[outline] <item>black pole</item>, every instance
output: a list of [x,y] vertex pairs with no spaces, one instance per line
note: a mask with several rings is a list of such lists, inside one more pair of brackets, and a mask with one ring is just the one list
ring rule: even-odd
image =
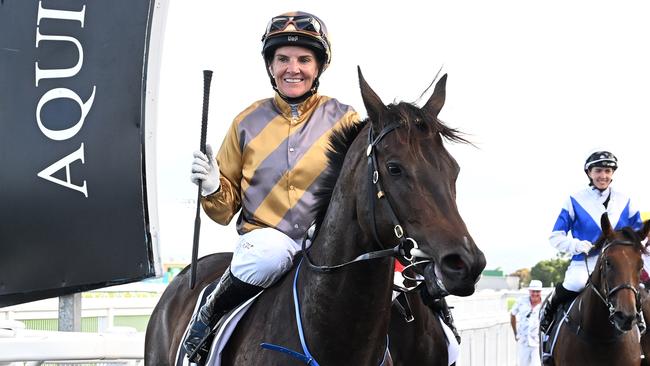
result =
[[[202,181],[199,181],[197,199],[192,252],[190,283],[190,289],[194,288],[196,280],[196,276],[198,256],[199,238],[201,221],[200,223],[200,203],[202,187]],[[201,152],[206,153],[206,139],[208,114],[210,87],[212,75],[212,70],[203,70],[204,81],[203,90],[203,95],[202,118],[201,125],[200,148]]]

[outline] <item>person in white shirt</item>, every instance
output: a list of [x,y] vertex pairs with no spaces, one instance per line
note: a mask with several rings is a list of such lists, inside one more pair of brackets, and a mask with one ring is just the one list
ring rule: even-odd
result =
[[532,280],[528,288],[529,296],[519,298],[511,310],[511,323],[514,334],[517,341],[517,357],[519,366],[539,366],[541,363],[539,352],[539,314],[542,302],[541,300],[542,282],[539,280]]

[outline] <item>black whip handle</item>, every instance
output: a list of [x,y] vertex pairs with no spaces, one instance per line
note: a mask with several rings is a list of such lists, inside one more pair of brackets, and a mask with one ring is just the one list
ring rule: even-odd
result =
[[[200,219],[200,205],[202,186],[202,181],[199,181],[197,197],[193,242],[192,253],[190,277],[190,289],[194,288],[196,281],[196,275],[198,258],[199,238],[201,222]],[[212,70],[203,70],[203,95],[202,116],[200,142],[200,151],[206,154],[206,142],[210,89],[212,74]]]

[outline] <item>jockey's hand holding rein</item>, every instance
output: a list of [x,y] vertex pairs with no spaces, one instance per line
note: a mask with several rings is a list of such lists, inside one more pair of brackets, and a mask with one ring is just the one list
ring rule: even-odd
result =
[[593,248],[593,244],[590,242],[586,240],[582,240],[576,243],[575,251],[575,254],[579,254],[581,253],[588,254],[591,249]]
[[193,153],[194,158],[193,161],[191,173],[191,180],[194,184],[199,185],[199,182],[202,181],[202,190],[201,194],[204,196],[208,196],[218,190],[220,186],[220,177],[219,168],[214,156],[212,148],[210,144],[206,144],[206,154],[198,150]]

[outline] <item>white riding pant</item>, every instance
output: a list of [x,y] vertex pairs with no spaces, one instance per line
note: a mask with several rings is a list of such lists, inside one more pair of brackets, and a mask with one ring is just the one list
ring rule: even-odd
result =
[[587,267],[584,260],[572,260],[569,265],[565,273],[565,277],[562,285],[565,289],[576,292],[580,292],[585,286],[589,276],[593,271],[599,256],[595,255],[587,258]]
[[251,231],[240,236],[234,251],[230,267],[230,271],[235,277],[246,283],[266,288],[270,286],[292,267],[293,259],[295,255],[301,248],[301,244],[295,241],[285,234],[278,230],[273,228],[262,228]]

